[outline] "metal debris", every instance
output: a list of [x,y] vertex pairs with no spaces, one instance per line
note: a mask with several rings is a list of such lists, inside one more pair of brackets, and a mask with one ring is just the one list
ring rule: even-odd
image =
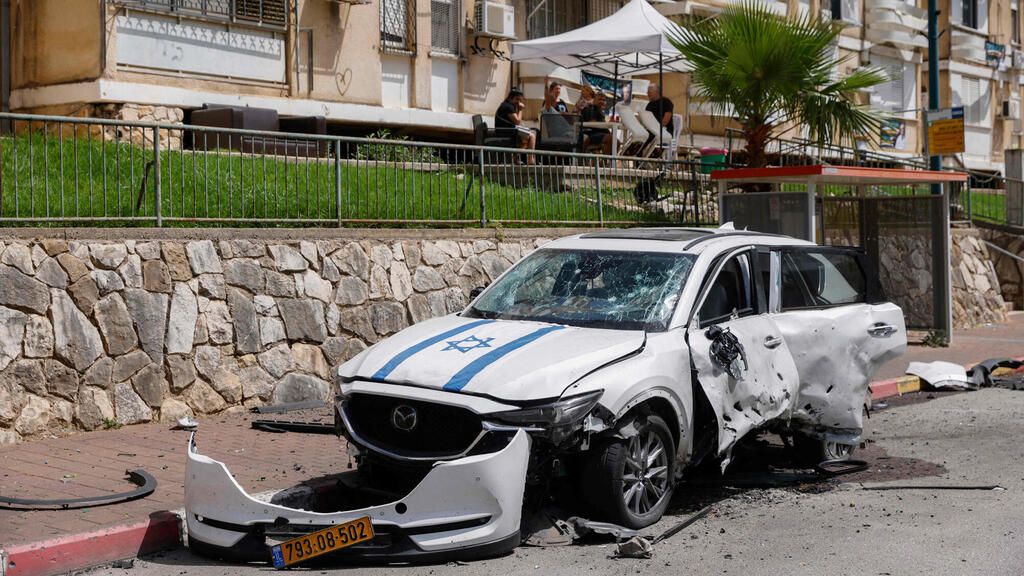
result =
[[712,505],[707,505],[698,512],[673,526],[668,529],[660,535],[654,538],[650,545],[657,544],[676,534],[705,516],[712,511]]
[[905,373],[918,377],[935,389],[948,388],[971,389],[978,387],[969,381],[964,367],[955,363],[939,361],[932,362],[911,362]]
[[911,489],[934,490],[972,490],[995,491],[1004,491],[1007,489],[998,485],[885,485],[883,486],[862,486],[863,490],[879,491],[888,490],[904,490]]
[[157,488],[157,480],[143,469],[125,471],[129,481],[140,487],[124,493],[79,498],[47,500],[43,499],[25,499],[0,496],[0,507],[14,509],[28,510],[45,509],[77,509],[92,506],[108,505],[133,500],[147,496]]
[[569,524],[575,529],[576,533],[579,537],[584,537],[591,533],[611,535],[615,536],[617,541],[632,538],[639,536],[639,531],[621,526],[615,524],[590,520],[575,516],[568,519]]

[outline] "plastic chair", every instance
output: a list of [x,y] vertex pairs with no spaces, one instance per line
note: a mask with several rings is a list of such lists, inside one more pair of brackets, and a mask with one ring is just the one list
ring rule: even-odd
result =
[[667,148],[664,151],[663,159],[668,160],[674,160],[678,158],[679,143],[683,127],[683,116],[680,114],[673,114],[673,128],[672,137]]
[[666,149],[672,141],[673,135],[666,130],[655,117],[652,112],[646,110],[640,113],[639,118],[644,126],[654,137],[652,140],[646,155],[650,156],[658,148]]
[[637,118],[632,108],[621,103],[615,106],[622,126],[625,130],[625,136],[624,141],[620,149],[620,154],[626,155],[629,151],[631,147],[643,146],[650,134]]

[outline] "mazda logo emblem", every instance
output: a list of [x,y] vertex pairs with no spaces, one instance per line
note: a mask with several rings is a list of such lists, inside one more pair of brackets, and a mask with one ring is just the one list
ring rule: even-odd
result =
[[418,426],[418,415],[416,410],[411,406],[402,404],[395,407],[391,413],[391,424],[396,430],[404,432],[411,432]]

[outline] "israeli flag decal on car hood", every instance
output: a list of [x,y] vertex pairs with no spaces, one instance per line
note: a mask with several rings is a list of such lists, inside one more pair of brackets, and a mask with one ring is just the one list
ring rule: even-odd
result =
[[395,356],[390,360],[375,373],[372,378],[376,380],[383,380],[403,362],[417,353],[443,340],[479,326],[495,322],[492,320],[479,320],[481,321],[470,322],[441,333],[426,339],[404,350]]
[[415,339],[407,339],[403,343],[388,347],[390,340],[378,344],[378,348],[390,348],[381,351],[374,368],[366,367],[373,380],[397,383],[409,383],[452,391],[458,391],[469,385],[480,372],[500,364],[514,352],[526,348],[546,335],[558,331],[569,331],[566,326],[532,321],[504,321],[488,319],[441,324],[432,330],[424,326]]
[[516,339],[488,352],[469,363],[455,374],[444,386],[444,390],[458,391],[468,384],[472,378],[485,368],[507,354],[540,338],[550,332],[562,329],[565,326],[548,326]]

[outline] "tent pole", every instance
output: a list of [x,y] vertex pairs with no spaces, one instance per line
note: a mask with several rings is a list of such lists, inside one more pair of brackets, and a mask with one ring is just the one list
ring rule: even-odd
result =
[[616,60],[614,68],[613,95],[613,103],[612,112],[614,116],[616,108],[618,102],[618,90],[619,64],[617,60]]
[[[660,98],[665,98],[664,92],[663,73],[663,53],[659,51],[659,69],[658,73],[659,95]],[[663,109],[664,103],[659,107],[660,117],[657,119],[659,124],[663,126],[664,109]],[[663,128],[659,130],[659,148],[663,147]]]

